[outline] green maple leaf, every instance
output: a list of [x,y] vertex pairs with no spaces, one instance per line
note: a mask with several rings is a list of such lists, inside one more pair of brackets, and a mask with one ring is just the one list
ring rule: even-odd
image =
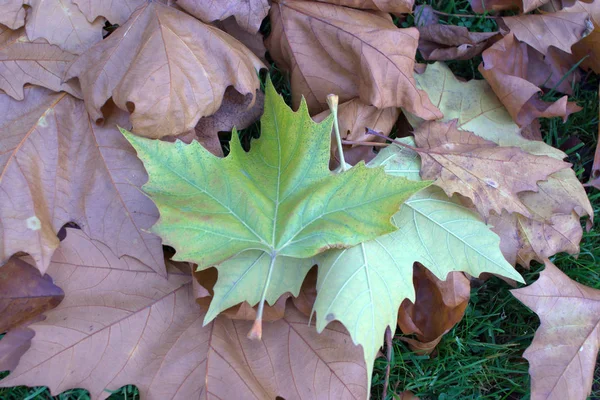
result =
[[[314,306],[317,330],[321,332],[330,321],[338,320],[346,326],[355,343],[362,345],[369,377],[371,377],[374,360],[382,342],[386,327],[396,325],[398,309],[402,301],[407,298],[414,302],[415,294],[413,283],[413,263],[419,261],[440,279],[444,280],[450,271],[464,271],[476,277],[485,271],[523,282],[522,278],[504,258],[499,247],[499,237],[489,229],[476,213],[447,197],[441,188],[430,187],[409,198],[392,220],[399,229],[389,234],[347,249],[329,251],[315,257],[318,265],[317,297]],[[408,149],[392,145],[379,153],[369,165],[383,165],[390,174],[418,179],[420,160],[417,154]],[[414,146],[412,139],[402,139],[405,143]]]
[[175,260],[197,262],[199,270],[217,265],[219,276],[213,301],[215,305],[205,319],[206,324],[221,310],[245,300],[253,305],[259,303],[255,334],[260,336],[260,322],[265,298],[271,303],[287,291],[297,293],[314,255],[327,249],[347,247],[396,230],[390,220],[402,202],[429,184],[386,175],[383,168],[369,168],[361,163],[341,174],[329,172],[330,139],[333,120],[329,118],[318,124],[313,122],[303,101],[298,112],[292,112],[268,81],[266,89],[265,110],[261,120],[261,137],[252,143],[252,149],[246,153],[242,148],[235,130],[232,135],[230,154],[224,158],[215,157],[196,142],[187,145],[179,141],[172,143],[145,139],[124,131],[124,135],[135,148],[149,175],[149,182],[142,187],[160,210],[160,218],[151,231],[160,236],[164,243],[176,249]]

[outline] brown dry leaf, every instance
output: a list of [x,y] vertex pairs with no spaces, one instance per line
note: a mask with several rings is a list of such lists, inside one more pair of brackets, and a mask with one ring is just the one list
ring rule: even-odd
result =
[[531,400],[545,400],[586,399],[590,392],[594,378],[594,370],[600,344],[600,291],[580,284],[572,280],[549,261],[545,261],[545,267],[537,281],[527,287],[511,290],[513,295],[537,314],[541,322],[532,342],[523,355],[530,363],[529,371],[532,381]]
[[[216,268],[210,268],[208,269],[194,272],[194,277],[193,284],[196,301],[203,312],[207,311],[210,305],[214,293],[213,289],[217,279],[217,272]],[[231,319],[253,321],[256,319],[256,311],[258,306],[252,307],[246,301],[240,304],[229,308],[218,315]],[[278,320],[283,318],[286,310],[286,303],[291,294],[287,293],[279,298],[273,305],[265,304],[262,319],[267,322]]]
[[148,2],[150,0],[73,0],[80,10],[85,16],[90,23],[92,23],[99,17],[104,17],[112,24],[116,24],[123,25],[129,18],[134,11]]
[[61,288],[54,285],[49,275],[42,276],[37,269],[23,260],[13,257],[5,264],[0,267],[0,332],[6,332],[56,306],[64,299],[64,293]]
[[[360,145],[361,143],[368,142],[384,142],[381,138],[366,132],[366,128],[379,132],[387,136],[389,134],[400,114],[399,108],[392,107],[381,109],[364,104],[360,99],[352,99],[350,101],[340,104],[338,108],[338,116],[340,135],[343,140],[351,141],[357,143],[344,145],[344,153],[346,162],[351,165],[354,165],[363,159],[366,163],[376,155],[373,151],[371,146]],[[336,168],[339,164],[339,156],[334,132],[332,132],[331,143],[331,159],[330,168]],[[314,116],[313,121],[320,122],[330,115],[330,111],[326,110]]]
[[514,9],[520,9],[523,13],[527,13],[547,3],[552,0],[469,0],[471,6],[476,13],[483,13],[486,11],[496,11]]
[[24,327],[20,327],[7,332],[0,341],[0,371],[11,371],[16,368],[21,357],[31,346],[31,340],[35,334],[33,330]]
[[44,273],[59,242],[56,234],[65,223],[74,222],[95,241],[105,243],[120,257],[135,258],[148,265],[147,269],[165,274],[161,240],[147,231],[157,219],[158,213],[152,201],[138,189],[147,179],[146,173],[134,150],[120,133],[116,125],[128,127],[128,114],[109,106],[109,117],[104,127],[98,127],[88,117],[83,102],[65,93],[56,94],[40,87],[25,87],[25,100],[19,102],[4,94],[0,94],[0,109],[5,110],[0,116],[0,219],[2,223],[0,231],[0,264],[12,255],[21,251],[31,255],[40,271]]
[[0,383],[4,387],[24,384],[29,386],[47,385],[53,394],[79,386],[89,391],[92,399],[102,399],[111,395],[105,390],[114,390],[126,384],[137,385],[142,399],[241,398],[274,399],[277,395],[289,399],[328,397],[338,399],[366,398],[366,372],[360,348],[354,346],[348,334],[337,323],[319,335],[308,319],[292,308],[288,309],[284,318],[276,322],[264,324],[262,342],[252,341],[244,337],[252,322],[234,321],[220,317],[208,326],[202,327],[203,314],[196,303],[189,274],[173,271],[167,280],[151,271],[132,269],[103,246],[90,243],[96,250],[80,254],[78,250],[79,243],[70,243],[75,231],[68,229],[67,237],[55,255],[49,272],[65,291],[65,300],[55,309],[47,313],[47,319],[29,326],[36,332],[30,349],[23,356],[17,368]]
[[234,18],[230,17],[222,21],[217,22],[215,25],[239,41],[250,50],[266,65],[268,64],[265,55],[267,50],[264,44],[264,40],[263,36],[260,32],[253,34],[251,34],[241,28]]
[[342,6],[360,9],[381,11],[383,12],[397,14],[409,13],[413,10],[414,0],[315,0],[323,3],[327,3]]
[[179,135],[194,128],[201,117],[212,115],[220,108],[226,88],[231,85],[241,94],[255,93],[260,86],[256,70],[264,67],[260,60],[239,42],[217,28],[203,23],[180,11],[155,2],[151,2],[133,13],[128,22],[76,60],[67,73],[67,78],[79,77],[87,109],[93,120],[103,120],[101,108],[112,95],[117,106],[130,112],[134,132],[145,137],[156,138]]
[[462,319],[470,297],[470,282],[462,272],[453,272],[449,273],[446,280],[442,281],[419,263],[415,263],[414,268],[413,280],[416,292],[416,299],[414,304],[409,300],[404,300],[399,310],[398,317],[398,325],[404,334],[415,334],[417,339],[401,338],[409,343],[411,349],[420,353],[430,354],[435,348],[443,336],[447,332]]
[[313,267],[308,273],[304,280],[299,293],[297,297],[292,297],[292,300],[296,308],[307,317],[311,316],[313,312],[313,307],[317,294],[316,288],[317,278],[317,267]]
[[458,26],[436,24],[417,27],[420,33],[418,48],[425,60],[462,60],[469,59],[478,55],[488,46],[489,39],[497,35],[497,32],[469,32],[467,28]]
[[[579,60],[575,55],[564,52],[554,47],[550,47],[548,53],[543,59],[544,66],[541,68],[546,70],[546,76],[542,82],[533,82],[539,85],[546,88],[555,90],[561,93],[573,95],[573,86],[581,80],[582,72],[581,68],[573,68]],[[535,67],[540,68],[539,61]]]
[[219,20],[224,20],[233,16],[241,28],[250,33],[258,33],[262,21],[268,14],[270,6],[268,0],[177,0],[177,4],[192,15],[207,23]]
[[565,169],[551,175],[548,180],[538,184],[539,193],[528,192],[518,195],[531,214],[531,218],[527,218],[521,215],[503,213],[499,216],[492,215],[489,221],[493,231],[501,237],[501,249],[506,259],[514,265],[518,263],[527,268],[533,259],[542,263],[547,258],[564,251],[570,254],[578,254],[580,241],[583,233],[580,218],[586,215],[593,216],[593,211],[585,192],[581,186],[576,186],[577,182],[574,172],[570,169]]
[[42,0],[28,0],[27,4],[31,7],[27,9],[26,26],[27,35],[32,42],[40,38],[45,39],[48,43],[56,45],[62,49],[74,54],[80,54],[84,52],[96,43],[102,41],[102,28],[105,22],[105,18],[99,18],[90,23],[78,7],[70,0],[56,0],[52,1]]
[[502,18],[503,21],[518,40],[528,44],[541,53],[546,55],[550,46],[556,47],[567,53],[571,53],[571,49],[572,45],[579,41],[591,31],[589,17],[588,13],[576,13],[558,12],[556,13],[522,15]]
[[421,159],[421,178],[426,179],[435,179],[434,184],[443,188],[448,196],[458,193],[472,200],[480,215],[487,219],[492,211],[500,214],[503,209],[509,212],[518,212],[526,216],[532,216],[516,194],[526,191],[538,191],[537,181],[546,180],[550,174],[569,167],[570,164],[551,157],[530,154],[517,147],[501,147],[468,131],[458,130],[456,119],[445,123],[434,121],[424,122],[415,132],[415,139]]
[[338,94],[340,103],[359,97],[364,103],[382,109],[390,107],[403,107],[414,114],[428,120],[440,118],[442,114],[431,102],[425,92],[417,89],[413,76],[414,58],[418,42],[418,32],[416,28],[398,29],[387,15],[356,10],[350,8],[312,2],[286,0],[274,3],[271,9],[272,32],[266,41],[267,48],[278,65],[291,74],[292,102],[295,107],[299,105],[301,97],[305,96],[311,115],[327,109],[326,98],[329,93]]
[[594,72],[599,73],[600,71],[600,2],[596,1],[589,3],[581,1],[577,1],[572,6],[562,9],[563,12],[570,13],[589,13],[594,29],[590,34],[574,45],[573,50],[575,57],[579,60],[587,55],[588,57],[582,62],[581,66],[585,68],[591,68]]
[[0,24],[1,24],[11,29],[17,29],[23,27],[25,23],[26,10],[22,6],[29,1],[27,0],[0,0]]
[[81,91],[76,82],[64,82],[64,75],[68,67],[76,56],[53,45],[46,43],[41,39],[33,43],[27,38],[24,28],[10,33],[10,37],[0,43],[0,88],[7,94],[17,100],[24,100],[23,86],[27,83],[45,87],[57,92],[64,91],[81,98]]
[[502,39],[483,52],[483,63],[479,66],[479,70],[506,108],[516,123],[520,126],[526,126],[539,117],[550,117],[561,116],[565,120],[572,113],[582,109],[574,103],[568,102],[565,96],[553,103],[545,102],[539,98],[540,89],[535,84],[531,83],[528,71],[529,63],[528,46],[515,40],[514,34],[510,33]]

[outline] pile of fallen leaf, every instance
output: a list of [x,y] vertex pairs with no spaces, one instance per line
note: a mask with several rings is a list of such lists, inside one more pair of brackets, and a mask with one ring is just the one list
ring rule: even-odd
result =
[[[512,292],[539,315],[542,323],[525,355],[531,364],[532,398],[584,399],[590,389],[600,341],[600,292],[571,281],[548,260],[557,252],[579,253],[583,217],[591,228],[593,212],[584,189],[562,152],[541,140],[539,117],[567,117],[580,108],[567,100],[584,67],[600,73],[600,1],[471,0],[475,12],[517,9],[523,13],[505,17],[495,16],[499,32],[470,32],[467,28],[440,24],[440,13],[410,0],[232,0],[124,1],[96,0],[0,0],[0,283],[0,369],[11,371],[0,386],[48,386],[54,395],[71,388],[86,388],[93,398],[103,398],[126,383],[138,386],[142,399],[238,398],[243,399],[368,398],[372,369],[388,328],[415,335],[405,339],[416,352],[431,353],[444,333],[461,319],[468,302],[471,278],[499,275],[510,283],[523,281],[515,266],[527,268],[533,260],[547,264],[536,283]],[[461,81],[442,61],[480,56],[483,80]],[[293,111],[259,71],[272,62],[290,78]],[[260,118],[261,134],[245,152],[236,132]],[[417,28],[397,28],[410,12]],[[558,101],[544,102],[543,93],[565,93]],[[261,24],[267,16],[270,33],[263,39]],[[233,128],[226,158],[221,145]],[[425,60],[439,61],[428,65],[415,63],[417,51]]]

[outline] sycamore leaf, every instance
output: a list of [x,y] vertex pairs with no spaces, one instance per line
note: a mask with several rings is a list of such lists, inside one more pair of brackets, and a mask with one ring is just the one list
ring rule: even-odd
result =
[[223,20],[229,17],[233,16],[241,28],[250,33],[257,33],[260,27],[262,20],[267,16],[270,6],[268,0],[221,0],[217,1],[211,0],[177,0],[177,4],[192,15],[205,22],[209,23],[218,20]]
[[28,83],[42,86],[57,92],[64,91],[81,98],[80,90],[76,82],[64,82],[63,77],[70,63],[75,59],[74,55],[42,40],[33,42],[28,39],[23,29],[12,32],[7,40],[0,43],[0,88],[7,94],[17,100],[24,100],[23,86]]
[[291,73],[292,101],[294,106],[298,105],[302,96],[306,98],[311,115],[327,109],[326,96],[331,93],[338,95],[341,103],[357,97],[366,104],[380,108],[401,107],[428,120],[440,118],[441,114],[431,103],[425,94],[416,88],[412,73],[418,40],[417,28],[398,29],[388,15],[361,11],[348,8],[315,2],[286,0],[279,2],[274,2],[270,12],[272,31],[266,42],[269,52],[278,65]]
[[416,294],[414,303],[407,299],[403,301],[398,313],[398,325],[404,334],[415,334],[417,339],[407,338],[400,338],[410,344],[411,350],[421,353],[430,354],[435,348],[443,336],[462,319],[470,297],[470,281],[462,272],[450,272],[445,280],[439,279],[418,262],[414,266],[413,280]]
[[[263,342],[251,341],[243,336],[252,323],[244,321],[233,321],[221,317],[208,326],[202,326],[203,315],[195,301],[190,275],[173,269],[168,279],[119,259],[104,246],[90,242],[81,231],[67,229],[67,236],[56,253],[49,272],[65,292],[65,299],[57,308],[47,313],[47,319],[29,326],[35,333],[30,349],[23,355],[17,368],[0,383],[2,387],[19,385],[48,386],[54,395],[77,386],[89,390],[92,399],[104,399],[124,384],[136,384],[142,398],[152,400],[206,398],[274,399],[279,396],[289,399],[319,397],[354,399],[366,397],[366,378],[359,348],[353,346],[346,332],[338,325],[332,326],[319,336],[306,318],[290,307],[282,320],[265,324]],[[80,246],[86,241],[87,252],[80,252]],[[290,383],[290,373],[296,385]]]
[[[421,180],[420,174],[421,168],[421,162],[419,154],[409,148],[400,146],[392,142],[390,145],[380,151],[374,159],[367,164],[371,167],[384,166],[386,173],[395,176],[401,176],[414,181]],[[406,137],[394,140],[403,143],[411,147],[415,147],[414,137]]]
[[354,342],[363,347],[369,377],[386,328],[396,326],[399,305],[405,299],[415,300],[415,293],[412,280],[414,262],[420,262],[443,281],[450,271],[464,271],[474,276],[489,272],[522,281],[521,277],[504,258],[499,248],[499,239],[479,218],[476,214],[450,199],[438,188],[431,187],[412,196],[394,217],[393,222],[399,229],[392,233],[347,249],[331,250],[317,256],[318,271],[317,296],[313,310],[316,314],[317,331],[321,331],[330,321],[337,320],[347,327]]
[[546,55],[550,46],[558,48],[567,53],[571,53],[571,47],[589,33],[588,26],[591,24],[588,13],[576,13],[559,12],[555,13],[550,13],[534,15],[523,15],[508,17],[502,17],[502,20],[507,26],[517,39],[528,44],[541,53]]
[[470,5],[476,13],[483,13],[486,11],[494,11],[514,9],[520,9],[524,13],[528,13],[548,2],[551,0],[469,0]]
[[[159,208],[161,217],[151,230],[177,251],[174,260],[195,262],[201,270],[216,265],[219,272],[214,298],[206,318],[207,323],[221,311],[243,301],[253,305],[267,301],[272,304],[286,291],[297,294],[304,277],[312,265],[310,257],[328,248],[350,246],[395,230],[390,220],[402,202],[417,191],[427,186],[428,182],[414,182],[386,175],[382,168],[368,168],[362,163],[341,174],[330,173],[328,166],[332,118],[316,125],[309,117],[306,103],[302,102],[298,112],[293,112],[268,82],[265,100],[265,111],[261,119],[262,134],[247,154],[242,148],[236,132],[232,134],[230,153],[225,159],[216,158],[196,142],[186,145],[181,142],[169,143],[142,138],[123,131],[136,150],[151,177],[143,188]],[[259,325],[261,313],[256,317]]]
[[[515,124],[511,117],[490,86],[485,80],[472,80],[467,82],[459,81],[445,64],[438,62],[428,65],[424,73],[415,75],[415,79],[419,88],[425,91],[431,100],[444,114],[442,121],[448,121],[458,119],[457,127],[463,130],[470,131],[483,138],[494,142],[501,146],[517,146],[532,154],[549,156],[561,159],[567,157],[563,152],[541,141],[526,140],[520,133],[521,129]],[[408,115],[408,119],[415,128],[422,123],[421,119]]]
[[360,9],[382,11],[387,13],[400,14],[409,13],[413,10],[414,0],[316,0],[320,2]]
[[516,40],[512,32],[502,39],[483,52],[483,63],[479,65],[479,70],[507,109],[516,123],[522,127],[528,125],[534,120],[540,117],[550,117],[561,116],[565,121],[570,114],[582,110],[579,106],[572,102],[567,102],[567,95],[552,103],[546,102],[539,98],[540,88],[533,83],[529,81],[530,77],[527,68],[529,63],[528,46]]
[[92,23],[99,17],[104,17],[112,24],[116,24],[123,25],[129,18],[134,11],[148,2],[150,0],[121,0],[117,1],[113,0],[73,0],[73,1],[85,16],[90,23]]
[[216,26],[230,35],[239,41],[260,59],[265,64],[269,64],[265,57],[266,52],[266,48],[264,44],[264,39],[262,33],[259,32],[252,34],[242,29],[233,17],[215,23]]
[[0,4],[0,24],[4,25],[11,29],[17,29],[23,27],[25,23],[26,10],[22,7],[28,0],[3,0]]
[[66,51],[76,54],[81,54],[96,43],[102,41],[102,28],[105,22],[105,18],[97,18],[94,22],[89,22],[79,8],[74,4],[73,0],[58,0],[54,1],[38,0],[27,0],[28,5],[26,29],[28,38],[33,41],[39,38],[46,39],[48,43],[56,45]]
[[[381,138],[368,133],[366,128],[379,132],[386,136],[390,133],[400,114],[400,110],[395,107],[380,109],[365,104],[359,99],[353,99],[339,105],[337,114],[341,139],[354,143],[344,145],[344,154],[346,162],[351,165],[355,165],[362,160],[366,162],[370,161],[375,155],[370,146],[360,145],[366,142],[384,142]],[[338,149],[336,143],[335,134],[332,130],[331,145],[331,159],[330,168],[335,169],[339,164],[339,160]],[[330,115],[330,109],[313,116],[314,122],[320,122]]]
[[[579,217],[589,215],[593,219],[593,211],[584,189],[572,169],[564,169],[549,176],[547,181],[538,183],[540,190],[536,193],[523,193],[518,196],[534,217],[530,220],[520,215],[518,224],[515,215],[505,220],[506,212],[500,217],[501,225],[497,217],[489,221],[495,232],[500,235],[503,252],[512,264],[534,258],[539,260],[561,251],[577,253],[582,233]],[[525,139],[518,127],[485,81],[477,80],[462,82],[455,77],[447,66],[441,63],[430,64],[424,73],[415,76],[417,82],[444,114],[444,121],[458,119],[458,127],[476,134],[501,146],[516,146],[532,154],[549,156],[561,160],[565,158],[566,154],[542,141]],[[408,116],[413,126],[419,126],[421,122],[413,116]],[[528,260],[524,265],[530,265]]]
[[63,291],[53,283],[49,275],[42,276],[37,269],[23,260],[13,257],[7,263],[0,267],[0,332],[6,332],[52,308],[56,307],[64,297]]
[[0,371],[11,371],[16,368],[21,357],[31,346],[31,340],[35,334],[34,331],[25,327],[20,327],[11,330],[4,335],[0,341]]
[[65,93],[56,94],[40,87],[26,87],[24,101],[17,101],[4,94],[0,94],[0,109],[5,110],[0,116],[0,218],[0,264],[19,251],[31,254],[39,270],[44,273],[59,242],[56,234],[65,223],[74,222],[94,240],[105,244],[121,257],[136,258],[146,264],[149,269],[165,274],[161,243],[159,238],[145,231],[157,218],[157,209],[138,189],[146,178],[142,163],[135,157],[135,152],[119,132],[115,125],[128,126],[127,114],[114,107],[107,107],[110,116],[104,127],[96,126],[88,117],[83,102]]
[[572,280],[546,259],[545,267],[537,281],[530,286],[510,291],[513,295],[537,314],[541,323],[535,334],[533,341],[524,354],[530,365],[529,371],[532,383],[531,394],[532,400],[541,400],[586,399],[591,390],[594,378],[594,370],[600,344],[600,291],[580,284]]
[[595,29],[579,42],[574,45],[573,52],[578,60],[586,56],[588,56],[581,65],[585,68],[590,68],[597,73],[600,72],[600,3],[596,1],[592,2],[577,1],[569,7],[563,8],[560,12],[571,13],[588,13]]
[[466,27],[440,24],[439,23],[416,27],[420,32],[418,49],[425,60],[463,60],[472,58],[480,54],[488,45],[489,39],[498,34],[495,32],[469,32]]
[[569,167],[570,164],[548,156],[538,156],[530,154],[517,147],[502,147],[491,141],[482,138],[470,132],[457,129],[457,119],[447,122],[427,121],[414,131],[417,148],[422,160],[421,175],[423,179],[435,179],[434,184],[443,188],[448,196],[458,193],[471,199],[480,214],[487,219],[493,210],[499,215],[504,209],[511,213],[517,212],[530,218],[531,214],[516,195],[525,191],[538,191],[537,181],[546,180],[550,174]]
[[75,61],[67,73],[67,78],[78,77],[81,84],[86,107],[93,120],[103,120],[101,108],[112,95],[117,107],[131,112],[131,121],[137,134],[153,138],[179,135],[194,128],[201,117],[214,114],[220,108],[226,87],[232,86],[241,94],[254,94],[260,85],[256,71],[264,66],[259,59],[235,39],[215,27],[207,25],[176,9],[153,1],[133,13],[130,19],[107,38],[93,47]]

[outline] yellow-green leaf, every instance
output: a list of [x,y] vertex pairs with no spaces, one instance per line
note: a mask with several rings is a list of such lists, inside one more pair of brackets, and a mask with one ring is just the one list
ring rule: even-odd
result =
[[[229,276],[229,284],[218,282],[214,300],[219,305],[210,316],[225,308],[226,301],[220,297],[237,290],[246,290],[233,285],[241,279],[250,276],[246,287],[258,288],[259,296],[236,295],[235,299],[245,300],[254,305],[258,299],[262,307],[265,297],[275,298],[298,285],[277,285],[277,293],[270,288],[272,279],[286,275],[272,272],[280,268],[297,268],[297,262],[287,263],[281,257],[308,258],[326,249],[351,246],[396,230],[390,219],[404,200],[429,184],[386,175],[383,168],[367,168],[363,162],[340,175],[329,172],[330,137],[332,126],[331,117],[318,124],[311,120],[304,101],[296,113],[291,110],[269,82],[266,89],[265,112],[261,119],[261,137],[252,143],[250,152],[244,151],[234,130],[230,154],[224,158],[215,157],[196,142],[187,145],[181,142],[170,143],[143,138],[124,132],[142,160],[149,175],[149,181],[143,188],[160,210],[160,218],[151,231],[160,236],[164,243],[176,249],[175,260],[195,262],[202,269],[230,260],[219,267],[220,273]],[[254,252],[267,253],[260,260]]]

